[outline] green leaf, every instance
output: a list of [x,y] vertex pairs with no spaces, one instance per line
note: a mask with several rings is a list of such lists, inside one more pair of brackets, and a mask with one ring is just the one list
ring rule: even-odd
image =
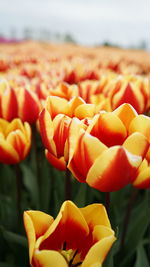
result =
[[134,212],[133,211],[133,215],[130,219],[128,233],[127,231],[126,241],[124,247],[124,251],[122,251],[123,255],[123,259],[121,262],[119,267],[126,267],[130,258],[135,251],[137,247],[140,243],[149,225],[150,221],[150,216],[147,215],[150,214],[150,208],[148,204],[148,200],[146,197],[141,204],[137,206]]
[[31,203],[33,207],[31,208],[39,209],[39,192],[37,178],[36,174],[29,168],[30,167],[24,164],[26,163],[22,163],[20,166],[23,173],[23,181],[25,186],[29,193],[29,195],[31,199]]
[[50,177],[51,171],[50,165],[46,159],[45,157],[42,162],[42,178],[40,182],[40,209],[45,212],[49,212],[49,208],[51,195],[53,188],[52,189],[53,184],[52,181],[52,177]]
[[75,204],[79,207],[83,207],[86,203],[85,204],[86,200],[86,195],[87,189],[87,185],[85,184],[80,183],[80,184],[78,183],[79,186],[77,187],[79,188],[76,195],[74,199]]
[[19,235],[19,234],[8,231],[4,229],[3,232],[3,236],[5,240],[9,243],[17,244],[26,248],[28,247],[27,240],[24,236]]
[[142,245],[140,245],[137,250],[137,255],[136,262],[134,266],[135,267],[143,267],[141,266],[145,267],[149,267],[149,262],[145,251]]

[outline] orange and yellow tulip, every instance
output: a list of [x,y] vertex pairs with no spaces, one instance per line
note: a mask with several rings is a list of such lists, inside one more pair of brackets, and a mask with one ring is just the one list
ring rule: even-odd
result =
[[23,122],[26,121],[31,124],[35,123],[37,121],[39,113],[41,109],[40,101],[39,100],[35,93],[28,89],[23,87],[16,88],[16,92],[18,104],[18,116]]
[[[68,101],[66,99],[55,96],[49,96],[46,101],[45,107],[42,111],[39,116],[39,121],[40,131],[43,143],[46,149],[46,156],[49,162],[55,167],[60,170],[66,170],[66,162],[65,158],[69,159],[68,158],[66,146],[68,148],[67,144],[70,134],[75,137],[76,129],[82,128],[86,128],[88,124],[88,117],[90,121],[96,112],[96,106],[93,104],[86,104],[83,99],[79,97],[75,97]],[[76,136],[74,139],[75,140]]]
[[18,107],[17,98],[15,92],[11,87],[10,89],[8,82],[4,80],[1,80],[0,83],[0,118],[6,119],[6,120],[10,121],[15,118],[17,117],[18,111]]
[[111,105],[113,110],[120,106],[120,105],[124,103],[128,103],[132,105],[138,113],[143,113],[147,111],[149,107],[150,89],[150,83],[148,78],[144,78],[141,76],[132,75],[128,76],[120,76],[110,82],[107,87],[108,95],[110,98]]
[[20,118],[23,122],[26,121],[30,123],[31,124],[35,123],[38,118],[39,113],[41,109],[41,105],[39,100],[36,94],[30,90],[24,87],[18,86],[12,88],[7,81],[1,81],[0,86],[0,117],[9,121],[10,121],[15,118]]
[[50,89],[49,92],[51,96],[57,96],[63,98],[64,98],[69,101],[72,97],[77,96],[78,96],[78,89],[77,85],[70,85],[64,82],[62,82],[54,89]]
[[6,164],[14,164],[18,163],[23,160],[24,160],[28,153],[31,145],[31,130],[30,125],[26,122],[23,124],[20,119],[14,119],[13,121],[9,122],[3,119],[0,119],[0,162]]
[[132,107],[128,104],[124,104],[111,113],[101,112],[93,118],[87,127],[86,131],[81,129],[78,134],[76,143],[71,144],[69,141],[69,156],[68,167],[75,177],[81,182],[86,182],[91,186],[101,191],[108,192],[119,190],[126,185],[133,182],[137,174],[138,169],[149,149],[149,141],[147,137],[146,132],[138,130],[131,132],[135,120],[140,118]]
[[65,157],[65,151],[67,148],[67,142],[70,131],[76,132],[76,131],[80,125],[80,121],[76,118],[72,119],[64,114],[60,114],[58,115],[52,120],[50,115],[47,109],[42,109],[44,110],[40,113],[39,120],[40,131],[43,143],[46,149],[46,156],[49,162],[56,168],[60,170],[66,170],[66,159],[64,158],[68,158],[67,154]]
[[46,100],[45,107],[48,111],[49,112],[52,119],[54,119],[55,116],[59,114],[64,114],[72,118],[72,117],[76,117],[80,119],[81,120],[85,118],[91,118],[100,110],[99,107],[94,104],[87,104],[81,97],[77,96],[78,97],[74,97],[69,101],[68,101],[64,98],[63,98],[56,96],[48,96]]
[[101,266],[107,255],[107,254],[115,240],[114,232],[111,227],[106,211],[103,205],[99,204],[92,204],[83,208],[77,208],[74,203],[70,201],[64,202],[56,219],[42,212],[29,210],[24,212],[24,223],[28,239],[30,264],[33,267],[37,267],[41,266],[46,267],[52,266],[63,267],[75,266],[88,267]]

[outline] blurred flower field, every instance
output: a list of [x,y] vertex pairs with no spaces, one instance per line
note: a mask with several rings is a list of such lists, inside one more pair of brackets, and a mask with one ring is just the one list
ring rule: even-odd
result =
[[0,267],[68,267],[149,267],[150,259],[150,113],[150,56],[148,52],[101,48],[88,48],[70,45],[60,45],[30,42],[25,43],[5,44],[0,44]]

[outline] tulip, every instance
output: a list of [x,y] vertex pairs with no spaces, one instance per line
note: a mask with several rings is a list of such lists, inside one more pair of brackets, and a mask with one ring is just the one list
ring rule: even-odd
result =
[[131,133],[134,121],[138,119],[139,117],[134,109],[128,104],[124,104],[111,113],[107,112],[101,112],[93,118],[87,127],[86,131],[81,129],[76,142],[72,144],[68,142],[69,146],[68,150],[69,158],[67,167],[80,182],[87,183],[91,186],[101,191],[108,192],[119,190],[128,184],[133,182],[136,177],[138,169],[149,149],[149,142],[145,132],[136,131]]
[[84,104],[94,104],[98,106],[97,109],[98,110],[106,110],[110,111],[111,109],[109,101],[109,99],[105,97],[104,96],[101,92],[102,92],[102,89],[105,84],[105,80],[101,79],[101,81],[93,81],[89,80],[82,82],[77,85],[70,85],[66,83],[63,82],[58,85],[55,89],[51,89],[49,90],[49,94],[52,96],[56,96],[67,100],[70,101],[74,96],[74,100],[76,96],[77,97],[84,100]]
[[58,96],[62,98],[64,98],[69,101],[72,97],[77,96],[78,96],[78,87],[75,85],[70,85],[64,82],[62,82],[55,88],[57,89],[50,89],[50,95],[53,96]]
[[97,106],[94,104],[88,104],[80,97],[74,97],[69,101],[68,101],[64,98],[63,98],[56,96],[48,96],[45,105],[45,107],[48,111],[50,114],[52,119],[54,119],[55,116],[59,114],[64,114],[72,118],[72,117],[76,117],[80,119],[81,120],[85,118],[91,118],[100,110],[99,106]]
[[120,76],[119,78],[112,80],[108,86],[107,87],[108,95],[110,98],[111,103],[112,107],[113,110],[119,106],[124,103],[130,103],[135,109],[138,113],[143,113],[147,111],[149,107],[150,89],[150,84],[148,79],[146,78],[142,78],[141,76],[137,76],[131,75],[133,76]]
[[73,136],[73,142],[75,145],[77,138],[75,137],[79,134],[77,132],[79,128],[86,128],[90,121],[90,118],[92,118],[96,112],[96,106],[93,104],[86,104],[83,99],[79,97],[75,97],[68,101],[66,99],[55,96],[51,96],[47,98],[45,107],[42,111],[39,116],[39,125],[42,141],[46,149],[46,156],[49,162],[56,168],[60,170],[66,170],[66,166],[68,158],[68,139],[70,135]]
[[31,145],[31,130],[30,125],[26,122],[23,124],[20,119],[15,119],[11,122],[9,122],[3,119],[0,119],[0,162],[6,164],[14,164],[18,163],[23,160],[24,160],[28,153]]
[[67,146],[67,142],[70,131],[70,129],[72,129],[71,131],[75,134],[77,130],[80,125],[80,121],[76,119],[72,119],[69,117],[65,115],[61,114],[58,115],[52,120],[50,115],[47,109],[43,109],[43,110],[40,114],[39,118],[40,134],[41,132],[42,141],[46,149],[46,156],[49,162],[56,168],[60,170],[66,170],[66,161],[64,157],[68,158],[67,154],[65,157],[65,149],[66,151]]
[[0,118],[6,119],[6,120],[10,121],[15,118],[17,117],[18,111],[18,107],[17,98],[15,92],[12,88],[9,87],[9,85],[6,80],[1,80],[0,83]]
[[41,107],[39,100],[35,93],[28,89],[23,87],[18,87],[20,88],[16,88],[16,92],[18,104],[18,116],[23,122],[26,121],[30,123],[31,124],[35,123],[38,118],[38,117]]
[[106,211],[103,205],[99,204],[92,204],[83,208],[77,208],[73,202],[65,200],[56,219],[42,212],[29,210],[24,212],[24,223],[28,239],[30,264],[33,267],[43,266],[44,267],[55,266],[60,267],[79,266],[84,267],[101,266],[107,255],[107,254],[115,240],[114,232],[111,227]]

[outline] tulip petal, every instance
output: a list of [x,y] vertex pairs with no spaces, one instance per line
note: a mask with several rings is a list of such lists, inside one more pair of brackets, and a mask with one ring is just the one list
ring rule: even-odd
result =
[[121,104],[126,103],[127,103],[131,104],[138,113],[142,113],[144,108],[144,101],[140,101],[144,99],[143,98],[142,94],[138,88],[133,90],[131,83],[126,84],[126,82],[119,91],[113,95],[112,103],[113,109],[119,107]]
[[82,242],[89,233],[89,231],[88,226],[82,214],[78,208],[70,201],[65,201],[62,206],[58,215],[54,222],[50,227],[41,240],[41,243],[39,249],[43,249],[58,250],[63,249],[64,242],[66,245],[66,249],[77,249],[81,246]]
[[40,211],[27,211],[25,212],[24,213],[24,223],[28,239],[29,246],[29,250],[30,262],[31,264],[34,249],[35,245],[36,239],[45,233],[45,232],[52,223],[54,220],[52,217]]
[[131,122],[134,118],[138,115],[136,111],[130,104],[126,103],[123,104],[118,107],[118,108],[113,111],[113,115],[114,114],[119,117],[121,121],[122,121],[126,128],[127,129],[128,129]]
[[150,166],[148,166],[148,164],[147,160],[143,160],[143,161],[139,168],[137,177],[136,178],[133,183],[134,186],[140,189],[145,189],[150,188]]
[[15,164],[19,162],[20,161],[19,156],[15,149],[6,141],[1,137],[0,140],[0,162],[6,164]]
[[140,171],[139,175],[137,177],[134,181],[133,185],[138,188],[141,189],[146,189],[150,188],[150,167],[145,168],[144,170]]
[[82,267],[93,267],[93,264],[98,264],[98,262],[100,267],[101,265],[105,259],[106,256],[112,245],[116,239],[114,236],[114,232],[110,229],[106,227],[102,226],[96,226],[93,233],[93,239],[95,236],[95,239],[99,239],[90,249],[85,258],[81,266]]
[[41,250],[43,251],[36,250],[34,255],[34,259],[36,266],[43,267],[51,267],[49,266],[54,267],[54,266],[61,267],[68,267],[68,265],[65,259],[58,251],[48,250]]
[[96,224],[97,225],[105,225],[103,226],[111,227],[107,214],[105,207],[101,204],[92,204],[82,208],[80,208],[80,210],[82,213],[87,223],[91,230],[93,230]]
[[9,133],[16,130],[20,130],[21,132],[25,133],[25,131],[22,121],[19,119],[18,118],[14,119],[11,123],[9,123],[6,129],[6,135],[9,135]]
[[77,108],[81,105],[85,104],[85,101],[80,97],[73,97],[68,103],[69,111],[68,115],[71,117],[75,116],[75,112]]
[[0,118],[0,132],[4,134],[4,135],[8,135],[7,134],[6,130],[9,124],[9,122],[7,120]]
[[140,157],[144,158],[147,152],[149,147],[149,143],[145,136],[143,134],[136,132],[132,134],[125,140],[124,144],[123,142],[123,147],[129,151],[131,153],[135,155],[142,156]]
[[46,109],[43,109],[39,116],[39,120],[40,132],[42,139],[42,141],[44,145],[48,150],[51,153],[56,156],[57,154],[56,150],[56,146],[53,140],[54,132],[53,121],[52,123],[51,117],[49,113]]
[[[24,135],[20,130],[17,130],[12,132],[7,136],[6,141],[11,144],[11,145],[16,151],[17,152],[20,159],[21,160],[23,160],[26,155],[25,152],[25,150],[28,152],[30,144],[28,144],[26,143],[26,139]],[[26,150],[27,146],[28,148],[28,150]]]
[[46,102],[46,108],[50,114],[52,119],[53,120],[55,116],[59,114],[63,114],[68,115],[69,111],[68,102],[66,99],[55,96],[48,96]]
[[88,173],[86,181],[89,185],[101,191],[106,192],[110,192],[118,190],[130,183],[131,183],[134,178],[136,172],[141,162],[141,157],[134,155],[130,153],[122,147],[118,146],[114,146],[114,147],[108,149],[101,154],[95,161]]
[[135,117],[132,121],[129,128],[129,134],[136,132],[139,132],[146,136],[149,141],[150,139],[150,117],[144,115],[140,115],[136,117]]
[[75,111],[74,114],[74,116],[82,120],[82,119],[90,117],[90,118],[94,116],[96,110],[94,109],[96,108],[94,104],[83,104],[79,106],[78,106]]
[[76,149],[71,160],[69,160],[68,166],[67,166],[78,180],[81,182],[85,182],[87,174],[92,165],[95,161],[98,156],[105,150],[108,148],[96,138],[92,136],[85,132],[81,132],[81,134],[78,140],[78,142],[76,148]]
[[30,90],[30,92],[28,89],[24,88],[19,88],[19,91],[17,92],[18,96],[18,102],[19,110],[18,108],[19,117],[20,117],[22,121],[26,121],[30,123],[31,124],[35,123],[38,118],[38,117],[40,110],[40,103],[38,99],[38,98],[35,93]]
[[68,164],[69,164],[73,156],[74,152],[77,147],[78,143],[78,140],[81,134],[81,129],[85,128],[84,127],[84,123],[82,123],[79,119],[74,117],[71,122],[70,125],[68,133],[68,137],[65,148],[64,152],[64,156],[67,163],[68,160]]
[[66,139],[68,138],[69,126],[71,122],[71,118],[68,117],[68,116],[61,114],[60,114],[56,116],[53,121],[54,133],[53,140],[56,146],[57,156],[58,158],[64,155],[64,150]]
[[57,169],[61,171],[65,171],[66,169],[66,163],[64,159],[64,157],[56,158],[58,157],[56,157],[47,150],[45,150],[45,154],[47,159],[50,163],[50,164],[56,168]]
[[127,135],[127,132],[125,127],[121,120],[115,115],[112,113],[106,112],[108,113],[102,113],[96,116],[96,118],[93,122],[89,127],[88,132],[90,132],[90,134],[96,137],[102,142],[109,147],[115,145],[121,145],[125,139]]
[[10,121],[16,117],[19,117],[17,116],[18,114],[18,107],[16,95],[13,89],[11,89],[8,87],[3,93],[1,101],[1,103],[2,117],[7,120]]
[[[79,210],[82,212],[82,213],[89,227],[90,231],[90,233],[86,239],[85,238],[83,245],[82,243],[81,259],[84,258],[87,253],[91,247],[92,246],[93,246],[95,242],[99,241],[99,239],[96,240],[94,236],[93,235],[93,230],[95,229],[96,225],[106,226],[109,230],[109,227],[111,230],[111,227],[107,214],[106,210],[104,206],[100,204],[93,204]],[[101,235],[100,238],[101,240]],[[105,231],[105,228],[104,229]],[[98,239],[98,236],[97,237]]]

